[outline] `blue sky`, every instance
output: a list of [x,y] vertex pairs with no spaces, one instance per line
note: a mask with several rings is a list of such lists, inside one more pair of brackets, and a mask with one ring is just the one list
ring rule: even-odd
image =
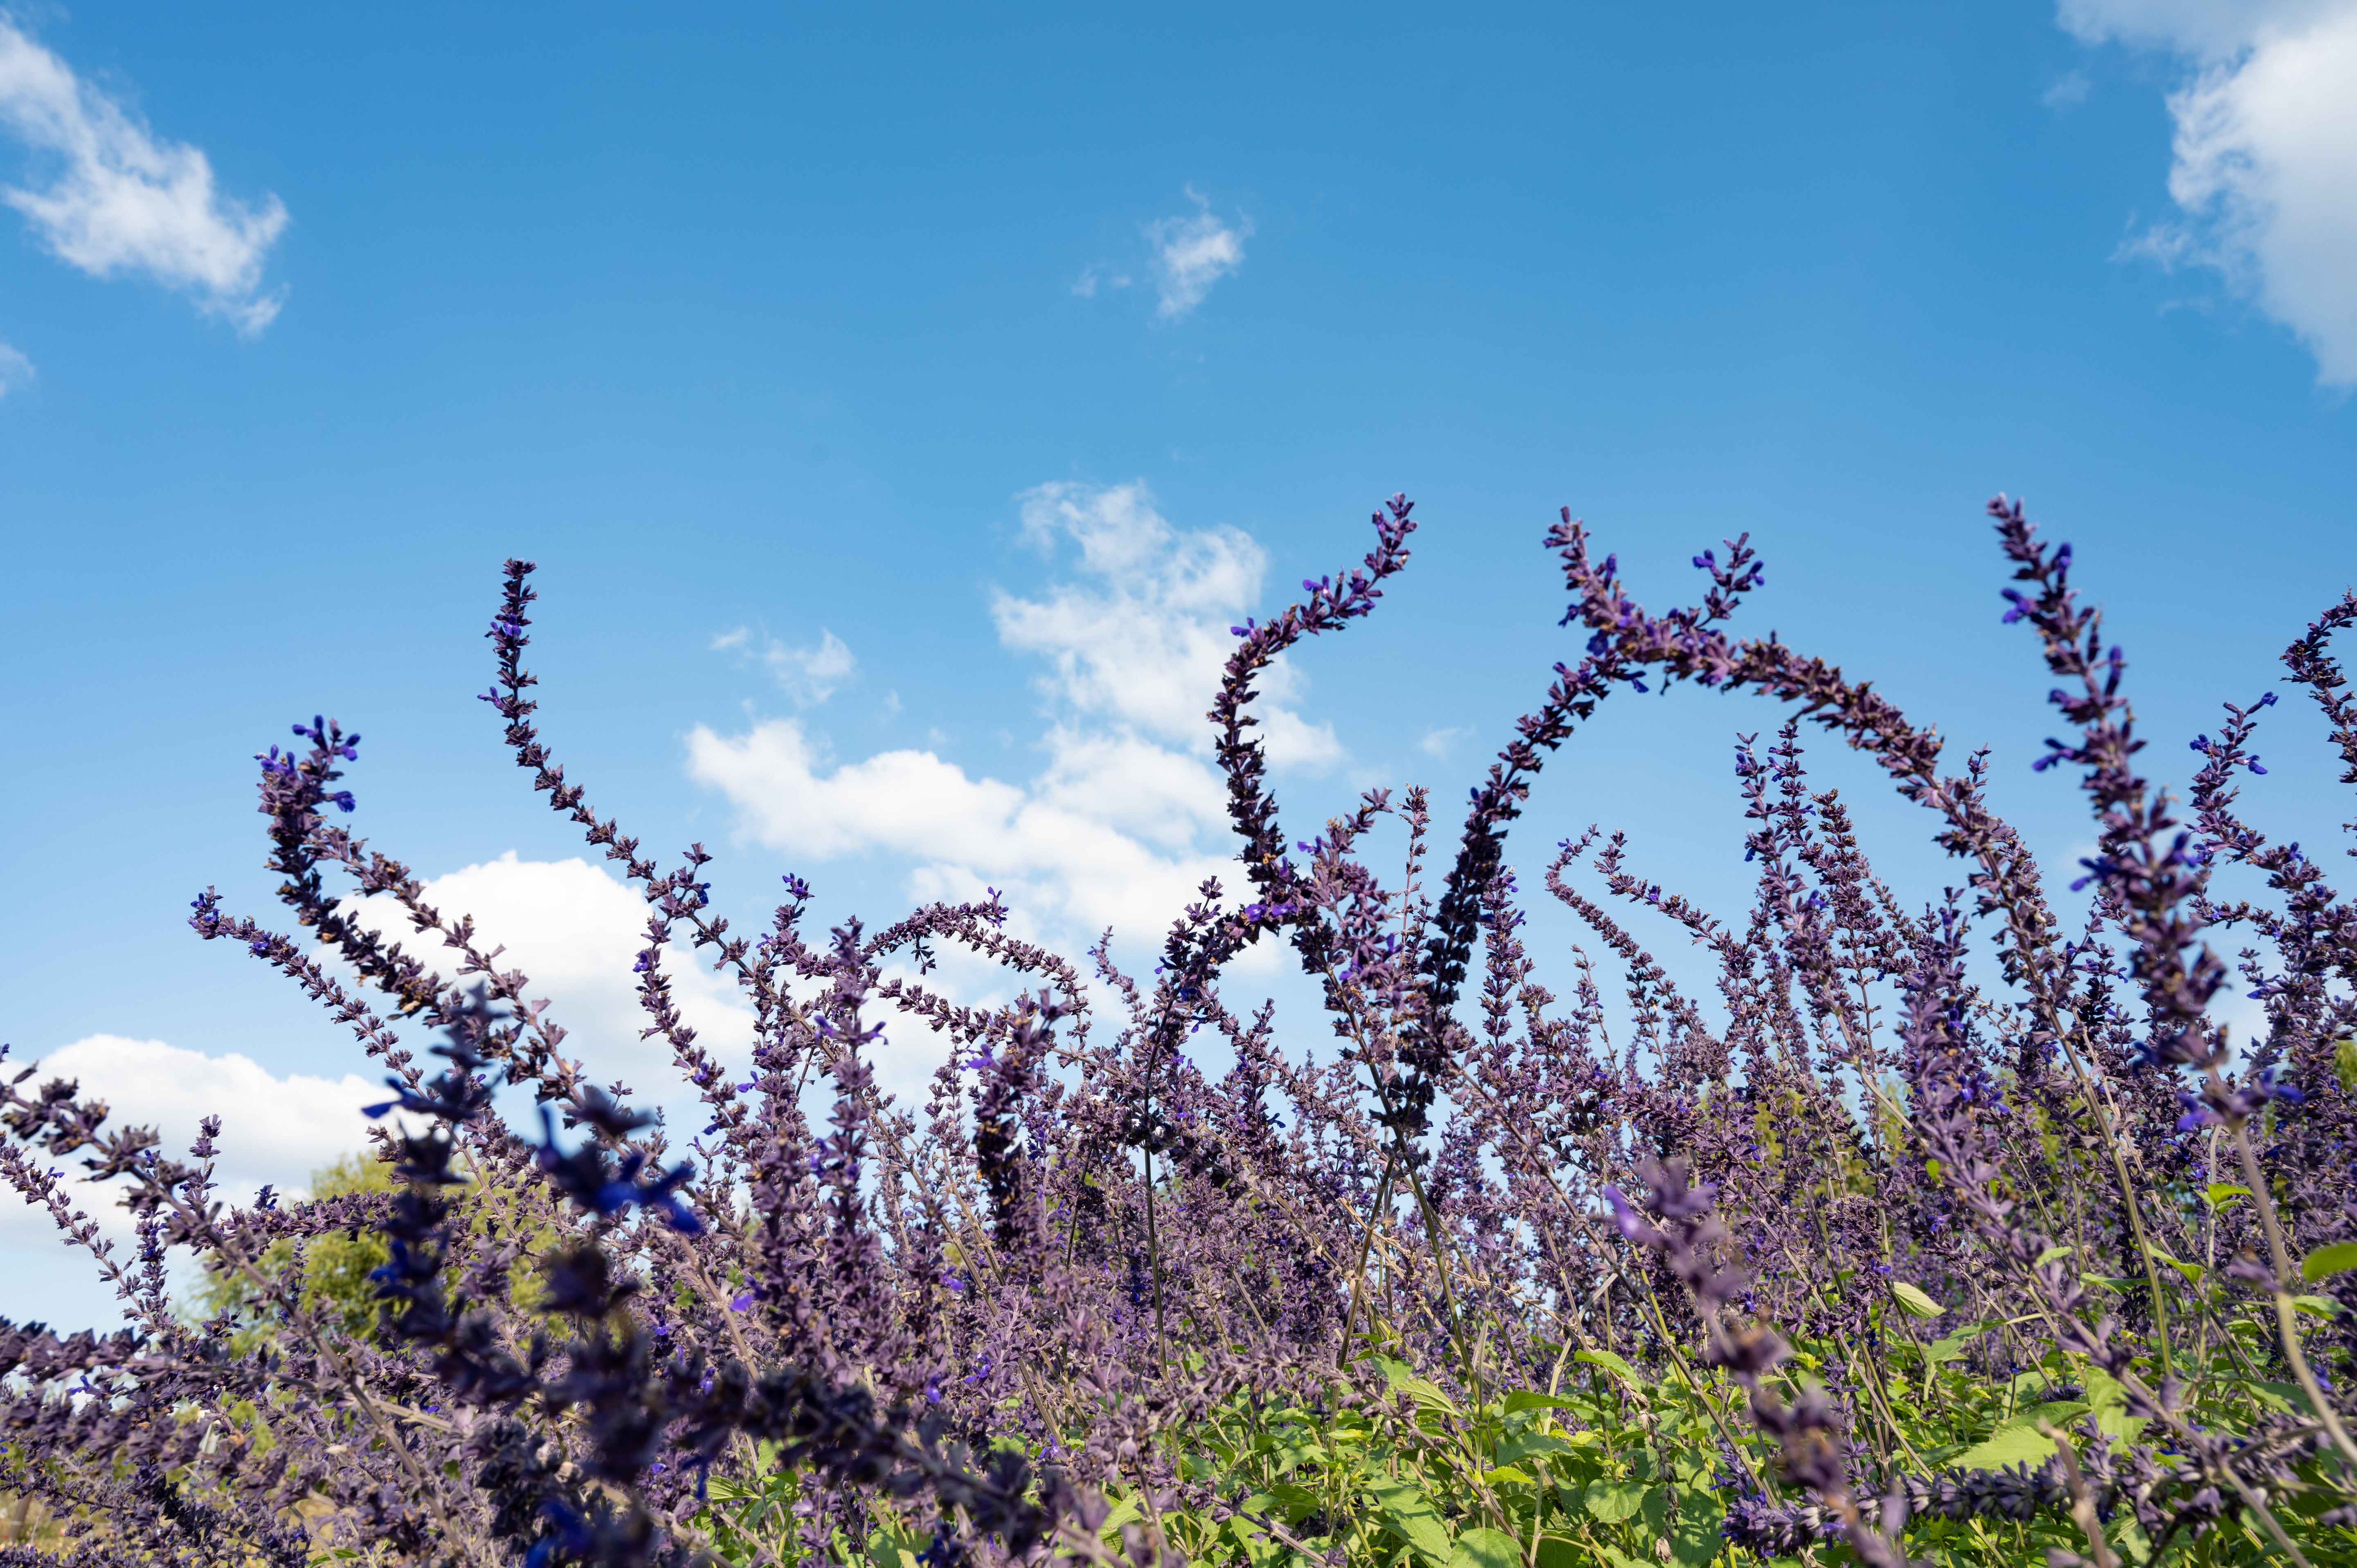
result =
[[[598,1062],[654,1090],[665,1071],[629,1038],[628,904],[506,762],[480,692],[500,558],[540,560],[545,720],[571,773],[653,846],[711,843],[726,907],[756,918],[782,871],[809,875],[829,918],[986,883],[1013,888],[1027,929],[1066,942],[1108,919],[1142,953],[1160,899],[1225,855],[1197,726],[1225,624],[1362,552],[1367,513],[1394,489],[1419,500],[1416,562],[1374,620],[1291,661],[1280,789],[1301,834],[1369,783],[1426,781],[1454,800],[1571,644],[1541,533],[1562,504],[1586,517],[1650,603],[1690,594],[1694,551],[1748,529],[1770,566],[1748,620],[1843,663],[1964,745],[1994,747],[2001,796],[2052,862],[2085,842],[2069,782],[2033,775],[2046,683],[2019,629],[2001,628],[1986,498],[2023,492],[2111,609],[2160,769],[2184,777],[2182,739],[2273,680],[2275,653],[2357,574],[2357,1],[2070,0],[2069,4],[1708,6],[893,9],[16,5],[0,16],[0,503],[7,572],[0,1036],[178,1133],[204,1108],[228,1117],[231,1185],[291,1180],[357,1138],[362,1058],[280,983],[180,923],[196,890],[269,912],[249,757],[317,711],[364,733],[355,825],[511,943]],[[1731,911],[1743,901],[1728,739],[1776,722],[1758,701],[1684,693],[1609,712],[1552,767],[1519,842],[1525,862],[1590,820],[1630,830],[1640,865]],[[2259,817],[2323,840],[2346,813],[2311,715],[2280,709]],[[0,1314],[80,1320],[108,1311],[23,1211],[0,1214]],[[1914,899],[1954,878],[1857,759],[1823,754]],[[716,1039],[742,1022],[717,989],[695,992]],[[913,1036],[887,1068],[905,1083],[931,1065]]]

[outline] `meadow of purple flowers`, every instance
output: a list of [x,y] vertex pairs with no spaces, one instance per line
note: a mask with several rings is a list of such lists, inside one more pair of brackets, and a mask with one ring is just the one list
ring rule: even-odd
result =
[[[1410,553],[1411,505],[1394,497],[1363,560],[1239,639],[1211,714],[1247,886],[1204,886],[1145,976],[1017,940],[998,903],[925,906],[888,927],[807,930],[800,880],[759,934],[715,916],[700,845],[668,868],[586,801],[533,725],[530,564],[508,563],[490,701],[533,784],[645,896],[638,995],[709,1120],[683,1140],[568,1058],[556,1016],[405,868],[340,827],[359,737],[317,719],[262,757],[261,799],[286,920],[269,926],[199,897],[191,925],[283,972],[382,1061],[402,1131],[384,1135],[381,1189],[233,1208],[213,1195],[210,1133],[182,1155],[29,1069],[7,1086],[0,1166],[117,1285],[133,1326],[106,1336],[4,1324],[5,1487],[44,1509],[48,1528],[0,1551],[6,1563],[1380,1563],[1456,1565],[2357,1561],[2357,913],[2298,845],[2272,843],[2236,814],[2266,695],[2201,739],[2188,815],[2140,772],[2122,660],[2016,502],[1992,503],[2015,619],[2037,635],[2071,733],[2039,765],[2079,775],[2100,840],[2078,875],[2093,914],[2067,927],[2021,837],[1988,808],[1985,755],[1943,772],[1940,739],[1824,661],[1723,629],[1760,575],[1746,540],[1695,557],[1709,584],[1698,606],[1649,614],[1568,515],[1549,534],[1585,643],[1488,769],[1451,839],[1425,791],[1378,792],[1299,842],[1282,827],[1249,707],[1273,659],[1371,612]],[[1539,880],[1595,937],[1555,993],[1539,981],[1506,843],[1537,774],[1600,702],[1650,682],[1755,690],[1792,714],[1737,753],[1759,898],[1731,923],[1629,869],[1621,840],[1591,833],[1555,847]],[[1928,908],[1904,905],[1869,868],[1842,799],[1808,782],[1801,739],[1812,725],[1873,757],[1966,875]],[[1321,990],[1332,1047],[1281,1041],[1273,1010],[1223,1004],[1222,968],[1259,941],[1283,942]],[[664,967],[689,952],[737,983],[758,1020],[749,1077],[726,1072],[681,1019]],[[2327,644],[2357,613],[2346,595],[2286,651],[2287,682],[2320,704],[2357,784],[2357,707]],[[943,1060],[921,1107],[878,1091],[869,1057],[885,1026],[937,1038]],[[57,1162],[73,1155],[126,1194],[139,1243],[121,1256],[72,1206]],[[1717,961],[1716,1003],[1684,994],[1621,910],[1668,919]],[[313,1250],[373,1234],[384,1247],[366,1314],[321,1287]],[[930,983],[948,947],[990,959],[1021,987],[1007,1005],[964,1006]],[[2266,1038],[2237,1047],[2212,1018],[2231,968],[2266,1004]],[[201,1322],[169,1294],[176,1253],[235,1286]],[[361,921],[350,897],[390,898],[408,915],[416,951]],[[1405,865],[1379,875],[1364,849],[1380,827],[1405,828]],[[531,1093],[538,1123],[503,1115],[498,1088]]]

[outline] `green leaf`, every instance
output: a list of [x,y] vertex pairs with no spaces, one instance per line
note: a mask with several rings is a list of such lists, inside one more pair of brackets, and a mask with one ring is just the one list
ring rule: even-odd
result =
[[2213,1209],[2222,1207],[2224,1203],[2235,1197],[2249,1197],[2252,1189],[2244,1186],[2229,1183],[2210,1183],[2205,1190],[2205,1198]]
[[1377,1360],[1392,1388],[1406,1393],[1422,1407],[1455,1415],[1462,1414],[1459,1409],[1437,1385],[1414,1372],[1406,1364],[1389,1358],[1378,1357]]
[[1322,1509],[1326,1500],[1322,1494],[1294,1483],[1280,1481],[1271,1486],[1270,1492],[1287,1523],[1293,1523]]
[[2311,1253],[2301,1262],[2300,1270],[2303,1280],[2312,1283],[2357,1267],[2357,1241],[2346,1241],[2329,1245]]
[[1383,1523],[1418,1554],[1445,1568],[1453,1549],[1448,1533],[1434,1507],[1418,1487],[1403,1482],[1378,1480],[1369,1483],[1369,1489],[1376,1498]]
[[1905,1281],[1893,1281],[1890,1286],[1891,1294],[1907,1313],[1919,1319],[1932,1319],[1944,1315],[1949,1309],[1918,1286]]
[[1124,1498],[1115,1501],[1101,1527],[1101,1533],[1109,1536],[1116,1535],[1123,1525],[1135,1521],[1143,1516],[1135,1498]]
[[1682,1494],[1678,1520],[1669,1537],[1673,1561],[1684,1568],[1700,1568],[1718,1556],[1725,1544],[1720,1533],[1726,1509],[1717,1497],[1708,1492],[1690,1489]]
[[1939,1365],[1956,1359],[1975,1340],[1989,1330],[1994,1324],[1985,1322],[1970,1326],[1943,1337],[1926,1348],[1926,1358],[1932,1365]]
[[2087,1402],[2094,1416],[2098,1429],[2116,1441],[2129,1435],[2131,1424],[2139,1433],[2145,1423],[2142,1418],[2131,1418],[2126,1412],[2126,1393],[2124,1386],[2100,1368],[2091,1367],[2086,1369]]
[[763,1494],[760,1488],[749,1486],[729,1477],[715,1476],[707,1480],[707,1495],[715,1501],[734,1501],[758,1498]]
[[1536,1557],[1537,1568],[1593,1568],[1594,1559],[1584,1543],[1562,1536],[1545,1535],[1540,1539]]
[[1496,1459],[1501,1464],[1512,1464],[1534,1455],[1546,1455],[1572,1452],[1572,1444],[1563,1437],[1553,1434],[1523,1433],[1510,1435],[1500,1444],[1496,1452]]
[[1571,1398],[1544,1393],[1533,1391],[1514,1391],[1505,1395],[1501,1402],[1503,1413],[1512,1413],[1534,1409],[1577,1409],[1577,1402]]
[[1551,1473],[1556,1484],[1555,1488],[1565,1508],[1576,1511],[1581,1508],[1581,1497],[1584,1487],[1603,1478],[1603,1467],[1598,1456],[1576,1451],[1570,1455],[1558,1460],[1551,1466]]
[[1458,1536],[1454,1551],[1448,1561],[1448,1568],[1522,1568],[1521,1547],[1514,1538],[1494,1529],[1485,1527],[1469,1530]]
[[2039,1430],[2040,1421],[2058,1428],[2089,1412],[2090,1407],[2082,1401],[2050,1402],[2025,1409],[1998,1426],[1989,1438],[1956,1455],[1949,1464],[1969,1469],[2000,1469],[2025,1463],[2035,1468],[2055,1454],[2054,1443]]
[[2089,1412],[2091,1406],[2083,1401],[2072,1400],[2049,1402],[2024,1408],[2000,1423],[1999,1430],[2022,1425],[2035,1427],[2040,1420],[2059,1427]]
[[1634,1516],[1642,1505],[1646,1490],[1644,1485],[1630,1482],[1594,1483],[1586,1488],[1582,1503],[1589,1514],[1604,1523],[1619,1523]]
[[1641,1391],[1646,1387],[1645,1382],[1632,1367],[1617,1354],[1608,1349],[1582,1350],[1576,1353],[1576,1360],[1607,1368],[1615,1373],[1633,1389]]
[[2118,1444],[2137,1442],[2149,1423],[2148,1418],[2129,1415],[2123,1404],[2098,1409],[2093,1415],[2097,1430]]
[[2330,1319],[2339,1314],[2340,1305],[2330,1297],[2310,1294],[2302,1294],[2290,1298],[2295,1307],[2314,1316]]
[[2076,1250],[2072,1246],[2058,1244],[2045,1249],[2033,1262],[2033,1267],[2040,1266],[2069,1255]]
[[2026,1463],[2034,1468],[2057,1453],[2052,1443],[2032,1425],[2009,1425],[2000,1429],[1988,1439],[1955,1456],[1950,1463],[1954,1466],[1969,1469],[2001,1469]]

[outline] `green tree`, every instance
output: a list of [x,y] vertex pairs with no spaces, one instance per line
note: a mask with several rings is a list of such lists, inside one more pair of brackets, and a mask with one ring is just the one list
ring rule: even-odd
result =
[[[390,1256],[382,1237],[371,1230],[329,1233],[310,1240],[304,1257],[303,1300],[313,1308],[333,1311],[348,1332],[357,1336],[371,1333],[377,1316],[376,1298],[368,1276]],[[255,1283],[245,1275],[219,1268],[217,1259],[196,1290],[197,1315],[204,1318],[228,1314],[240,1324],[236,1346],[242,1351],[272,1331]],[[309,1187],[312,1200],[393,1190],[390,1168],[370,1155],[353,1152],[312,1173]],[[295,1242],[282,1239],[265,1250],[262,1265],[269,1272],[284,1271],[295,1257]]]

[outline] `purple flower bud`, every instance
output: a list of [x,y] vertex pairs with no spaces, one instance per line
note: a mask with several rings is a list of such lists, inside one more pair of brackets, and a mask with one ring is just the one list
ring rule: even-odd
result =
[[1624,1239],[1634,1240],[1650,1232],[1651,1228],[1643,1222],[1617,1185],[1608,1184],[1603,1187],[1603,1195],[1610,1208],[1613,1222]]

